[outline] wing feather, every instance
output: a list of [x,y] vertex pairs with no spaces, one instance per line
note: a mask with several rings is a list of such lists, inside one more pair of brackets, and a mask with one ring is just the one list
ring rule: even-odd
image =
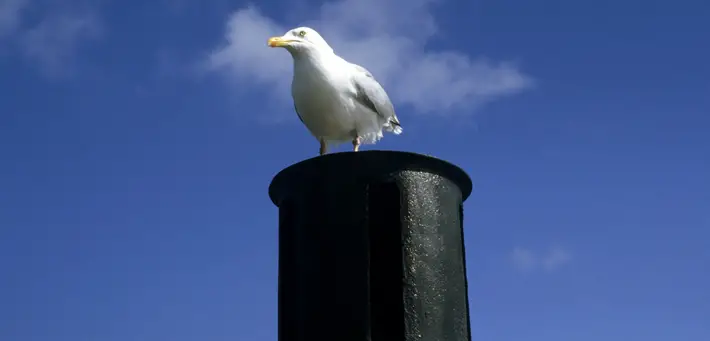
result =
[[367,69],[355,64],[351,64],[355,69],[352,80],[355,88],[355,100],[362,105],[380,116],[388,122],[388,125],[395,126],[391,128],[397,133],[401,132],[401,126],[395,112],[392,102],[384,89],[381,85],[372,75]]

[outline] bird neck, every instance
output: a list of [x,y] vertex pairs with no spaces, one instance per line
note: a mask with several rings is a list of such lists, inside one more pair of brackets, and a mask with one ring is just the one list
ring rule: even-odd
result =
[[313,53],[294,58],[294,77],[305,81],[308,79],[314,80],[321,79],[329,79],[340,73],[337,72],[340,64],[335,59],[339,58],[331,53]]
[[326,61],[335,57],[336,57],[332,49],[321,49],[309,48],[301,50],[291,52],[292,56],[295,61],[306,61],[319,62]]

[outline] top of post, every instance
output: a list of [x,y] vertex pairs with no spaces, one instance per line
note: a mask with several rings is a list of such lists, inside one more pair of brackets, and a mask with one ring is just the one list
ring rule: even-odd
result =
[[273,203],[278,206],[282,197],[293,190],[298,190],[306,180],[314,175],[326,173],[337,174],[338,178],[346,179],[355,177],[362,178],[382,178],[394,173],[407,170],[434,173],[446,178],[455,183],[461,191],[462,200],[466,200],[472,190],[472,182],[469,176],[459,167],[446,161],[430,156],[410,152],[392,151],[368,150],[370,151],[344,152],[327,154],[308,159],[294,164],[280,171],[273,179],[269,187],[269,195]]

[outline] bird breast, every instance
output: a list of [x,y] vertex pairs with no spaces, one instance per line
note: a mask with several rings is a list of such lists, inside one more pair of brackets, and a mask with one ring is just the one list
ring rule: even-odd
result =
[[353,113],[355,106],[352,97],[348,95],[351,85],[341,68],[335,67],[329,67],[322,63],[310,60],[296,60],[294,66],[294,77],[292,83],[292,94],[296,108],[306,126],[315,137],[333,140],[348,140],[353,138],[352,134],[356,127]]

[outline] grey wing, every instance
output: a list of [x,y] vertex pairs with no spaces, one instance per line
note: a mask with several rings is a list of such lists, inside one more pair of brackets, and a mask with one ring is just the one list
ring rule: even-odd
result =
[[388,121],[392,126],[401,127],[392,103],[383,87],[377,82],[368,70],[356,64],[352,64],[355,69],[353,76],[353,84],[356,90],[355,97],[356,101]]

